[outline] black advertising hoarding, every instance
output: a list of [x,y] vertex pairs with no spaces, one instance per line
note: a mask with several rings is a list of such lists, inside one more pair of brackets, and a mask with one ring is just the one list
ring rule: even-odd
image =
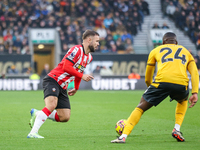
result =
[[0,55],[0,73],[4,72],[6,73],[9,67],[13,65],[15,65],[17,70],[19,71],[19,73],[25,68],[27,68],[31,66],[31,55]]
[[40,85],[41,81],[39,79],[35,80],[32,80],[24,76],[25,77],[14,78],[0,79],[0,90],[7,91],[16,91],[14,90],[18,91],[25,90],[23,91],[37,90],[42,89]]
[[[113,75],[128,75],[133,71],[138,73],[141,75],[145,75],[146,64],[148,57],[148,55],[146,54],[121,54],[123,55],[115,54],[97,54],[93,53],[92,56],[93,56],[93,60],[86,68],[84,72],[87,74],[90,73],[92,73],[94,69],[98,66],[102,67],[105,66],[111,69],[113,73]],[[61,60],[64,56],[65,55],[61,55]]]
[[21,74],[22,70],[31,66],[31,55],[0,55],[0,73],[7,73],[7,71],[11,66],[15,65],[16,69],[20,72],[16,75],[10,75],[6,74],[6,78],[4,79],[0,79],[0,90],[38,90],[40,86],[39,87],[40,80],[33,80],[29,79],[29,76]]
[[138,79],[128,79],[128,76],[94,76],[94,79],[88,82],[82,81],[81,80],[80,89],[89,90],[138,90],[145,89],[147,88],[145,83],[145,79],[144,76],[141,76],[141,79],[137,80]]
[[[93,53],[92,56],[93,56],[93,60],[86,68],[84,72],[84,73],[88,74],[92,74],[93,73],[94,79],[92,81],[88,82],[82,81],[80,85],[80,89],[87,90],[135,90],[144,89],[148,88],[146,86],[144,77],[146,68],[146,63],[148,58],[148,54],[121,54],[123,55],[115,54],[97,54]],[[113,71],[111,76],[105,76],[95,75],[93,72],[97,66],[109,68]],[[141,75],[141,79],[137,80],[138,79],[128,79],[128,75],[133,71],[136,72]],[[64,56],[65,55],[60,56],[63,58]]]
[[[101,55],[93,54],[93,60],[90,65],[87,66],[85,73],[92,73],[94,69],[95,69],[97,65],[102,67],[103,66],[109,67],[113,71],[113,75],[109,76],[105,76],[95,75],[93,80],[88,82],[82,81],[80,85],[80,90],[144,90],[147,88],[145,82],[144,73],[145,75],[146,62],[149,55],[139,55],[133,54],[127,55],[99,54]],[[38,80],[31,80],[28,76],[20,75],[15,76],[9,76],[5,79],[0,79],[0,90],[42,90],[42,79]],[[14,64],[20,73],[23,68],[31,66],[31,55],[0,55],[0,71],[2,72],[7,70],[9,66]],[[138,79],[128,79],[128,74],[133,70],[141,75],[141,79],[137,80]],[[189,82],[189,89],[191,89],[191,82]],[[64,55],[61,55],[61,59],[62,59]]]

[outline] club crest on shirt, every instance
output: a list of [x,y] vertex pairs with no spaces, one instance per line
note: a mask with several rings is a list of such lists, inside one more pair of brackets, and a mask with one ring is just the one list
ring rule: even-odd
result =
[[56,90],[56,88],[52,88],[52,91],[55,92]]

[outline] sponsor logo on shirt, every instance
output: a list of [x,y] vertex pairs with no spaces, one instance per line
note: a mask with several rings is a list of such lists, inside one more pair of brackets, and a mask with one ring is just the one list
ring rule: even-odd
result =
[[78,68],[82,73],[85,69],[85,67],[79,64],[76,64],[75,67]]

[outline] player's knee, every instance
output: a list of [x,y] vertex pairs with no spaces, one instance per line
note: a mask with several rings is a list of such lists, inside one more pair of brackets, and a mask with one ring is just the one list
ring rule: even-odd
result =
[[70,120],[70,116],[66,116],[62,118],[62,122],[68,122]]
[[46,98],[45,99],[45,104],[47,108],[51,111],[52,111],[56,108],[58,99],[56,99],[58,98],[54,96],[50,96]]

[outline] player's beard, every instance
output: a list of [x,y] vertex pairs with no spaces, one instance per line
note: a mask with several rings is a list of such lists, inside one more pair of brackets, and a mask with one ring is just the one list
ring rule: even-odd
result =
[[89,46],[90,52],[95,52],[95,49],[93,45],[89,45],[88,48]]

